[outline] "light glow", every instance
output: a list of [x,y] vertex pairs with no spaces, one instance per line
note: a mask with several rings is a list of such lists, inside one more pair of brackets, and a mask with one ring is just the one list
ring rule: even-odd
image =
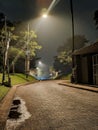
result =
[[43,16],[43,18],[47,18],[47,14],[43,14],[42,18]]

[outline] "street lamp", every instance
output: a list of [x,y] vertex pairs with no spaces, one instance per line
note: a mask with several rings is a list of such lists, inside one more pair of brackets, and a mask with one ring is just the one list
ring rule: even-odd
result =
[[70,5],[71,13],[72,27],[72,72],[71,81],[73,84],[74,80],[74,71],[73,73],[74,69],[74,58],[73,53],[75,48],[74,45],[74,22],[73,9],[73,4],[72,0],[70,0]]
[[72,0],[70,0],[70,4],[71,12],[72,24],[72,54],[74,51],[74,22],[73,9],[73,4]]
[[43,14],[42,16],[43,18],[47,18],[47,14]]
[[40,65],[42,65],[42,62],[40,61],[37,63]]

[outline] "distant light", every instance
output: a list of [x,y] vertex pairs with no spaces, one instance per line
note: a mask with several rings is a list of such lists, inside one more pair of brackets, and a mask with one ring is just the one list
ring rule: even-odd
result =
[[42,16],[43,18],[47,18],[48,17],[47,14],[43,14]]
[[38,65],[42,65],[42,62],[41,61],[37,62],[40,64]]

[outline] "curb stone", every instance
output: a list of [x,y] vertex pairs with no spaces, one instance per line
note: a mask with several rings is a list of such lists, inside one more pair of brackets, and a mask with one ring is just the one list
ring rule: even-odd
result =
[[4,98],[0,103],[0,130],[7,130],[5,128],[8,115],[8,113],[9,113],[12,102],[17,88],[18,87],[31,84],[34,83],[38,82],[36,80],[35,82],[31,82],[17,85],[11,87],[11,88],[8,92],[6,96]]
[[0,105],[0,130],[5,130],[5,127],[7,118],[10,108],[12,101],[14,97],[15,91],[16,93],[16,87],[18,86],[15,86],[11,88],[5,97]]
[[62,85],[75,88],[84,90],[88,90],[89,91],[98,93],[98,87],[89,86],[88,84],[88,86],[86,85],[75,84],[69,83],[59,83],[57,84]]

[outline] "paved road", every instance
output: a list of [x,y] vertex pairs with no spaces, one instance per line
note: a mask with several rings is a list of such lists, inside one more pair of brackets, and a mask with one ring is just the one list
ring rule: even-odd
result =
[[96,93],[78,89],[65,86],[58,85],[57,81],[43,81],[30,85],[25,86],[17,88],[16,96],[18,96],[25,100],[28,110],[31,114],[32,116],[28,119],[18,128],[15,130],[98,130],[98,94]]

